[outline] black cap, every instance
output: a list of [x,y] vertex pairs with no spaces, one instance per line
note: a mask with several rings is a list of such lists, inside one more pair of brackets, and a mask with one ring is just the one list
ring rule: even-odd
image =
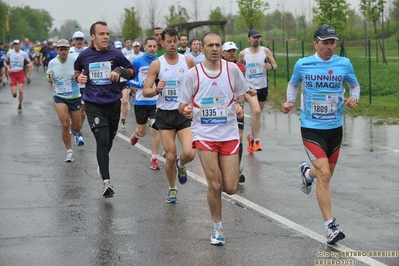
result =
[[248,33],[248,37],[262,37],[259,31],[255,30],[256,29],[251,29]]
[[324,24],[317,29],[314,34],[314,39],[319,38],[317,39],[322,40],[333,39],[338,40],[338,38],[336,35],[336,31],[334,27],[326,24]]

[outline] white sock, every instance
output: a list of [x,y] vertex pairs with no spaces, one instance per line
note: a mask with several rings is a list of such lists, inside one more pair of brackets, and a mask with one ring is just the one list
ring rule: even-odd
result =
[[178,190],[177,189],[177,187],[176,186],[172,188],[172,187],[169,186],[169,190],[172,189]]
[[332,219],[329,220],[324,222],[325,228],[326,231],[328,229],[328,225],[334,220]]
[[157,154],[152,154],[151,160],[152,159],[156,159],[157,158]]
[[214,223],[214,229],[222,229],[222,222],[220,221],[216,223]]
[[309,169],[305,171],[305,176],[307,180],[311,180],[313,178],[311,177],[310,176],[310,169]]
[[68,152],[66,153],[73,152],[73,151],[74,150],[70,149],[66,151]]

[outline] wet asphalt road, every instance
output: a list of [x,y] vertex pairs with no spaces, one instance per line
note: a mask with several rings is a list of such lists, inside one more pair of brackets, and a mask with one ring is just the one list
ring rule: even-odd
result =
[[[264,151],[251,155],[244,151],[242,164],[247,181],[241,185],[236,197],[223,196],[223,221],[226,243],[223,247],[211,246],[209,240],[213,226],[206,199],[206,185],[198,158],[188,165],[189,179],[186,185],[178,185],[178,204],[170,205],[165,202],[168,187],[164,170],[154,171],[149,168],[149,136],[143,137],[135,147],[130,146],[128,140],[136,125],[133,110],[129,109],[126,129],[120,129],[110,155],[110,171],[116,193],[114,198],[106,199],[101,197],[102,183],[96,172],[95,141],[85,121],[83,131],[87,144],[82,147],[73,146],[76,160],[72,163],[64,163],[65,151],[61,138],[59,122],[52,101],[52,87],[45,82],[43,72],[32,73],[32,83],[26,87],[22,114],[17,113],[17,100],[12,97],[8,86],[0,88],[0,266],[21,265],[301,265],[321,265],[339,257],[341,265],[399,265],[399,178],[399,126],[375,126],[372,119],[350,118],[345,119],[345,136],[340,158],[331,186],[333,201],[333,215],[347,237],[337,245],[326,246],[323,223],[314,192],[306,196],[299,190],[298,162],[307,159],[300,140],[298,115],[294,114],[286,115],[267,109],[262,116],[261,141]],[[370,257],[370,251],[393,251],[389,257]],[[248,117],[245,121],[245,136],[250,131]],[[250,108],[246,107],[246,114],[250,115]]]

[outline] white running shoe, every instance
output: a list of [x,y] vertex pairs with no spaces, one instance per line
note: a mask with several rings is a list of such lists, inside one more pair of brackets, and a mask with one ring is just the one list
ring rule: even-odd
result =
[[74,160],[73,155],[73,151],[71,150],[69,151],[67,151],[67,155],[64,161],[67,162],[73,162]]
[[309,194],[311,192],[312,188],[312,184],[314,180],[313,178],[310,180],[308,180],[305,176],[305,172],[310,168],[306,161],[302,161],[299,165],[300,171],[301,172],[300,177],[301,175],[300,182],[301,189],[305,194]]

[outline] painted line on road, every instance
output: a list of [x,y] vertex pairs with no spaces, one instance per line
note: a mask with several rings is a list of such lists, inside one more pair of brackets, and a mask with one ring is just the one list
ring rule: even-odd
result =
[[[231,199],[241,204],[282,224],[308,237],[313,239],[322,244],[326,244],[326,237],[321,235],[306,228],[273,212],[261,206],[242,197],[238,195],[228,195],[223,192],[223,196]],[[389,266],[370,257],[358,256],[348,256],[347,258],[351,257],[352,258],[372,266]],[[357,254],[357,251],[356,251],[336,242],[336,244],[330,246],[337,250],[341,253],[344,252],[349,252],[346,254]],[[188,176],[207,186],[207,182],[205,178],[187,170]],[[151,150],[138,143],[134,146],[151,156]],[[130,143],[130,138],[118,132],[117,135],[120,138]],[[157,159],[165,163],[166,159],[159,155]]]

